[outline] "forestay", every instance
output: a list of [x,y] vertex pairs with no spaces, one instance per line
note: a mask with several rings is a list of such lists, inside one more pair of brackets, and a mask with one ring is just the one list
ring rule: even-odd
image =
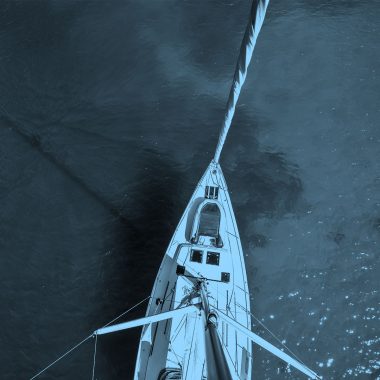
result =
[[262,26],[266,12],[269,0],[254,0],[251,9],[249,20],[242,43],[234,75],[232,84],[227,102],[225,115],[214,157],[214,161],[218,163],[221,152],[232,121],[238,99],[247,74],[247,70],[251,60],[254,48],[256,44],[257,38]]

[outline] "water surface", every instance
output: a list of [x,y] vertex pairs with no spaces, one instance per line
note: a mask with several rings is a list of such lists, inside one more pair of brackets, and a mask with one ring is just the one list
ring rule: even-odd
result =
[[[164,251],[196,183],[212,157],[250,5],[248,1],[163,1],[145,2],[123,1],[26,1],[2,1],[0,17],[0,274],[2,289],[0,293],[0,368],[3,379],[26,379],[85,336],[149,294]],[[254,314],[324,379],[376,379],[380,374],[379,250],[380,240],[380,185],[379,72],[380,51],[378,47],[380,1],[272,1],[222,157],[222,165],[228,183],[245,252]],[[102,338],[98,344],[97,379],[132,379],[139,330]],[[40,379],[87,379],[91,377],[93,344],[87,343]],[[254,379],[303,379],[267,353],[255,349]],[[272,340],[261,327],[254,330]],[[128,317],[142,315],[143,308]]]

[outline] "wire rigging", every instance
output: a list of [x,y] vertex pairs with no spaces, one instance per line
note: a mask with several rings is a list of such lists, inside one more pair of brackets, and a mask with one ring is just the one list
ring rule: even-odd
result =
[[[54,365],[73,351],[79,347],[84,343],[91,338],[95,337],[95,342],[94,357],[92,379],[94,379],[95,369],[96,348],[97,340],[97,335],[96,333],[92,333],[81,341],[72,347],[56,359],[41,370],[36,374],[30,378],[30,380],[34,380],[35,379]],[[151,296],[148,296],[127,310],[122,313],[118,316],[103,326],[103,327],[107,327],[108,326],[139,306],[140,305],[147,300],[151,298]]]
[[36,378],[51,367],[59,361],[65,357],[70,353],[87,341],[88,339],[92,338],[93,335],[91,334],[80,342],[71,348],[43,369],[35,375],[29,379],[32,380]]
[[[283,342],[279,337],[275,334],[261,321],[249,310],[239,303],[235,301],[235,304],[243,310],[243,312],[248,313],[250,314],[252,318],[266,330],[282,347],[290,353],[293,357],[299,361],[304,368],[308,368],[306,364],[285,344]],[[221,297],[221,293],[217,289],[215,286],[214,289]]]
[[254,320],[260,324],[273,338],[287,350],[306,368],[307,368],[306,364],[286,345],[285,345],[281,339],[277,336],[261,321],[250,311],[246,310],[243,306],[237,303],[238,306],[244,310],[242,311],[244,311],[250,314]]

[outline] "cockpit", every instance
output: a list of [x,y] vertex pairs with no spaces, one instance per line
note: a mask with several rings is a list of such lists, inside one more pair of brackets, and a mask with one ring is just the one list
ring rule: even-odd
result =
[[219,248],[223,246],[222,240],[220,236],[220,231],[221,213],[218,204],[215,202],[207,202],[200,206],[200,210],[197,216],[194,221],[193,234],[191,242],[196,244],[211,245]]

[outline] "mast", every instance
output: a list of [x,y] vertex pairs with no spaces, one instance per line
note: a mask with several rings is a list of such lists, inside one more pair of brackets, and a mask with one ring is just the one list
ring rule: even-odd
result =
[[216,314],[210,311],[207,293],[206,285],[203,280],[200,284],[200,296],[202,308],[201,309],[204,317],[205,329],[205,348],[207,367],[207,378],[215,380],[232,380],[232,376],[229,368],[217,330],[217,321]]
[[112,333],[150,324],[196,312],[202,314],[205,328],[205,350],[207,366],[207,378],[214,380],[231,380],[234,378],[231,373],[220,339],[217,329],[219,320],[223,321],[238,331],[242,333],[253,342],[272,353],[274,355],[300,371],[310,378],[318,380],[322,378],[304,364],[296,360],[271,344],[219,310],[210,309],[208,299],[208,295],[205,282],[201,281],[194,287],[199,293],[200,301],[194,304],[190,303],[186,306],[177,308],[167,312],[160,313],[146,317],[101,328],[94,332],[94,336]]
[[269,0],[253,0],[248,23],[242,43],[234,75],[232,84],[227,102],[223,125],[221,129],[218,142],[213,160],[217,163],[219,162],[221,152],[228,132],[231,124],[240,92],[246,78],[248,66],[249,66],[258,35],[262,26]]
[[205,315],[206,324],[205,337],[205,347],[207,366],[207,379],[220,380],[232,380],[232,377],[230,371],[217,330],[217,321],[214,314],[210,314],[207,316]]

